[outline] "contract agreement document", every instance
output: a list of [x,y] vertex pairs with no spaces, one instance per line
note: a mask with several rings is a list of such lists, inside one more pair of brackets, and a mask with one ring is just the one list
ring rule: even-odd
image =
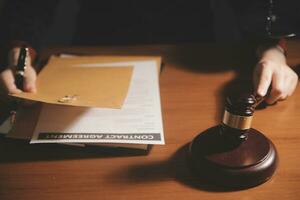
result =
[[144,60],[100,63],[76,64],[76,67],[112,67],[133,66],[133,72],[127,96],[121,109],[107,108],[95,108],[59,105],[43,103],[39,118],[36,125],[31,141],[31,143],[112,143],[135,144],[165,144],[164,139],[160,99],[158,71],[157,60]]

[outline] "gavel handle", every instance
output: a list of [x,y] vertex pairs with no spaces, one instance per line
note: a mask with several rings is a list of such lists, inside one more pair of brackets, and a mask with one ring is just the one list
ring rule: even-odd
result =
[[262,97],[258,95],[255,95],[255,97],[256,103],[252,106],[255,108],[261,103],[264,101],[267,95]]
[[256,103],[252,106],[255,108],[266,99],[267,95],[268,97],[271,92],[272,88],[271,85],[268,89],[267,94],[265,96],[255,95],[254,96],[254,97],[256,101]]

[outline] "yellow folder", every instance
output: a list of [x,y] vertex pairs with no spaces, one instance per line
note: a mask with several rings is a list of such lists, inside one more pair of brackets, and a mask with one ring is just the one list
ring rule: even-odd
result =
[[37,80],[37,93],[23,93],[14,95],[14,96],[25,99],[38,101],[47,103],[68,105],[90,107],[113,108],[118,109],[122,107],[128,91],[133,70],[132,66],[113,67],[104,65],[100,67],[90,67],[82,66],[80,65],[91,63],[108,63],[112,62],[109,57],[93,56],[82,56],[78,57],[69,57],[65,58],[59,57],[52,57],[49,62],[39,74]]

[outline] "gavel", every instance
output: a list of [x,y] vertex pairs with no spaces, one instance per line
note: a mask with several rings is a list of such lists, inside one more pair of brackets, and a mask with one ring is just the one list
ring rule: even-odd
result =
[[275,171],[278,164],[278,157],[276,149],[272,142],[258,130],[251,128],[253,116],[255,109],[260,103],[264,101],[264,97],[256,96],[252,94],[226,97],[225,109],[222,121],[219,125],[212,127],[201,133],[193,139],[189,146],[189,157],[190,165],[195,175],[200,179],[225,187],[232,189],[242,189],[256,186],[265,182],[271,178]]

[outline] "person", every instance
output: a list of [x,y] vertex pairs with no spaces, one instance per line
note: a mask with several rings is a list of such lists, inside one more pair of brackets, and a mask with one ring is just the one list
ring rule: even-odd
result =
[[[73,44],[104,44],[108,41],[113,41],[117,44],[121,44],[125,41],[139,43],[144,41],[157,42],[188,42],[200,40],[205,41],[211,40],[213,17],[213,12],[210,8],[212,3],[208,0],[200,3],[193,1],[188,3],[178,0],[171,3],[163,1],[158,3],[152,1],[147,3],[135,0],[119,1],[113,0],[109,2],[101,1],[81,1],[80,9],[85,11],[76,15],[77,25],[77,37],[73,38]],[[0,81],[0,85],[6,93],[37,92],[35,81],[37,76],[32,64],[38,48],[41,35],[47,30],[58,1],[33,1],[9,0],[6,5],[2,19],[3,30],[0,38],[6,44],[2,54]],[[258,53],[259,59],[253,71],[253,84],[256,93],[261,96],[267,95],[266,102],[270,104],[286,99],[294,92],[298,82],[298,76],[287,64],[284,47],[275,42],[270,45],[261,49]],[[280,32],[281,36],[288,33],[282,33],[282,26],[285,31],[291,31],[291,27],[286,27],[287,21],[290,25],[292,20],[298,22],[300,18],[286,14],[291,12],[282,12],[282,1],[267,0],[262,1],[256,0],[250,3],[245,1],[228,0],[236,17],[238,26],[242,35],[264,38],[272,36],[273,32]],[[31,51],[25,75],[24,88],[17,88],[14,81],[14,70],[21,45],[29,46]],[[8,51],[8,62],[4,62]],[[285,16],[278,18],[274,13]],[[294,1],[286,1],[294,5]],[[276,20],[285,18],[284,21]],[[267,92],[271,86],[271,92]]]

